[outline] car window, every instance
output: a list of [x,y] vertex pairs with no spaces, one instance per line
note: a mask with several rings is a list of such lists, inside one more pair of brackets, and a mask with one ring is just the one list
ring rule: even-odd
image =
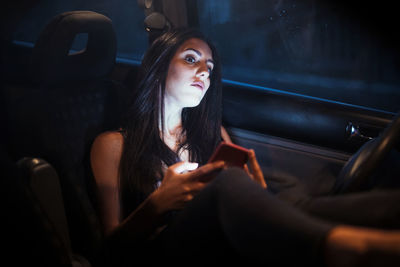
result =
[[[372,30],[371,24],[380,23],[379,10],[371,18],[362,13],[366,2],[347,10],[346,5],[340,5],[335,2],[313,0],[301,1],[280,0],[276,1],[254,0],[203,0],[196,2],[198,13],[198,26],[215,42],[223,60],[223,77],[230,82],[238,82],[315,97],[394,112],[400,111],[400,79],[397,49],[388,41],[381,37],[381,29]],[[386,25],[381,22],[380,26],[389,29],[391,24]]]
[[[20,22],[14,34],[13,39],[16,42],[21,42],[28,45],[35,43],[40,33],[48,22],[55,16],[65,11],[82,10],[91,10],[105,15],[111,19],[113,23],[117,38],[117,56],[121,58],[136,60],[140,60],[147,47],[147,35],[144,29],[143,23],[144,17],[143,9],[138,6],[137,1],[127,0],[115,0],[111,1],[101,0],[92,1],[70,0],[66,1],[56,0],[44,0],[37,3],[24,17]],[[72,48],[76,50],[84,48],[88,37],[83,34],[76,37]]]

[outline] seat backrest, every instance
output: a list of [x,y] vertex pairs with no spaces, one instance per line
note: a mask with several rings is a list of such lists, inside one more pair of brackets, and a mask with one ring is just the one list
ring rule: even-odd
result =
[[[24,188],[25,195],[31,199],[30,204],[35,206],[36,221],[42,222],[42,226],[52,242],[47,254],[51,254],[54,250],[59,252],[51,256],[46,255],[45,257],[56,258],[62,265],[74,267],[76,266],[83,267],[91,267],[92,265],[86,258],[73,252],[70,243],[70,236],[65,211],[64,203],[58,175],[55,169],[49,163],[42,159],[38,158],[31,158],[25,157],[18,161],[17,164],[20,176],[20,183]],[[29,224],[29,221],[25,221],[25,224]]]
[[42,210],[46,213],[46,217],[53,226],[55,231],[68,251],[71,249],[70,244],[69,232],[65,212],[61,189],[59,182],[58,174],[52,166],[42,159],[38,158],[31,158],[25,157],[18,161],[17,165],[20,171],[22,183],[24,183],[27,188],[33,195],[33,196],[37,201]]
[[[89,11],[73,11],[60,14],[52,19],[52,20],[41,33],[34,47],[32,59],[32,79],[40,83],[51,84],[59,84],[64,81],[90,80],[94,78],[100,78],[109,73],[114,66],[116,53],[116,38],[111,20],[105,16],[95,12]],[[87,35],[87,41],[86,48],[77,52],[71,52],[72,45],[78,34],[82,34]]]
[[[49,23],[41,34],[33,50],[31,66],[32,88],[6,88],[5,92],[8,115],[12,118],[8,123],[11,140],[9,147],[15,159],[32,156],[43,158],[53,166],[59,175],[70,233],[72,249],[89,259],[95,254],[102,240],[102,234],[96,211],[96,205],[88,161],[89,150],[94,139],[100,132],[118,128],[123,100],[122,89],[108,78],[115,63],[116,49],[116,39],[111,20],[103,15],[89,11],[74,11],[60,14]],[[86,33],[88,38],[86,48],[76,53],[69,53],[75,37],[80,33]]]
[[67,244],[54,223],[49,216],[46,210],[31,189],[25,172],[14,163],[0,144],[0,163],[1,177],[0,181],[2,220],[2,241],[5,245],[3,249],[3,261],[15,266],[35,265],[40,266],[71,266],[71,259]]

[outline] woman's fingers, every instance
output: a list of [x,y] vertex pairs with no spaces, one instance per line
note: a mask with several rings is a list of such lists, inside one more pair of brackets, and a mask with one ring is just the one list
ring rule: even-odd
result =
[[202,189],[208,184],[201,181],[196,181],[198,182],[193,182],[191,185],[191,192],[192,194],[196,194],[202,190]]
[[185,172],[192,171],[198,168],[198,163],[188,162],[180,161],[182,162],[175,163],[175,164],[170,166],[169,169],[176,173],[180,174]]
[[253,176],[249,170],[247,164],[245,164],[244,167],[245,172],[251,177],[253,177]]
[[253,149],[250,149],[249,154],[249,163],[253,172],[253,173],[257,173],[261,172],[261,169],[256,158],[255,153]]
[[206,164],[188,174],[189,175],[191,179],[196,179],[213,174],[213,173],[222,169],[225,167],[225,162],[223,161],[217,161],[215,162]]
[[256,157],[255,153],[253,149],[250,149],[249,154],[249,164],[251,168],[252,172],[252,178],[256,180],[263,188],[267,188],[263,173],[256,158]]

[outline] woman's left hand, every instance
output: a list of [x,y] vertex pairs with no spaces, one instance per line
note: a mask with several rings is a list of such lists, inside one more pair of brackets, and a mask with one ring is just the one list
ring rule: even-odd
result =
[[262,188],[266,189],[267,187],[267,185],[265,181],[263,173],[260,167],[256,158],[255,153],[253,149],[250,149],[249,154],[248,152],[249,158],[248,164],[250,165],[251,171],[251,173],[247,165],[246,163],[244,167],[245,170],[251,178],[253,180],[259,184],[260,184]]

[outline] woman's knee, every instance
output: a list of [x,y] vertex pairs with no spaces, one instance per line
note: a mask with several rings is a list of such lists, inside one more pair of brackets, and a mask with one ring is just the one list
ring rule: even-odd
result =
[[247,174],[242,168],[234,167],[230,167],[221,171],[214,180],[213,183],[218,184],[227,184],[225,183],[231,184],[233,183],[242,181],[242,179],[250,179],[250,178]]
[[230,193],[235,192],[240,195],[244,191],[253,191],[258,189],[263,190],[257,183],[252,180],[244,170],[244,169],[236,167],[231,167],[226,169],[225,169],[218,174],[210,184],[209,186],[215,194],[220,195],[228,192]]
[[233,180],[234,179],[241,179],[245,178],[247,179],[249,178],[247,174],[244,170],[244,169],[236,167],[230,167],[223,170],[217,175],[216,180],[219,182],[228,182]]

